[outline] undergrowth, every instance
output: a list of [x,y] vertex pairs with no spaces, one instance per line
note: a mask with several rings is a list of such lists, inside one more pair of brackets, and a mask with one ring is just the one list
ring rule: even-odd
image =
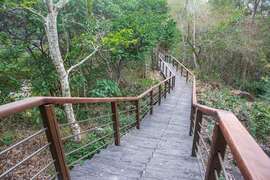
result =
[[220,89],[216,89],[210,88],[204,91],[199,94],[201,103],[212,107],[229,111],[233,112],[238,118],[247,128],[252,135],[260,142],[265,143],[269,143],[270,131],[270,106],[269,102],[264,100],[260,98],[256,98],[254,102],[250,102],[246,99],[239,96],[233,95],[232,90],[227,87],[223,87]]

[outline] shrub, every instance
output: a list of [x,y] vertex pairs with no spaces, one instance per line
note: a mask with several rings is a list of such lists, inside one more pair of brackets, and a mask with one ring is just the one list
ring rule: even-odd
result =
[[116,82],[109,80],[97,80],[95,87],[91,92],[91,95],[95,97],[106,97],[121,96],[121,94],[122,94],[120,89]]
[[256,137],[264,141],[265,141],[268,136],[269,138],[270,132],[270,107],[268,103],[262,102],[257,102],[253,104],[251,114],[251,118],[249,124],[250,127],[249,128],[252,134]]
[[7,145],[11,145],[13,143],[14,137],[12,132],[8,131],[4,133],[0,139],[1,144],[0,142],[0,144]]

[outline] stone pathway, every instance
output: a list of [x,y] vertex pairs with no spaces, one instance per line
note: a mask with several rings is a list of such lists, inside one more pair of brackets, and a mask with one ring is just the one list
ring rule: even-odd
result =
[[184,79],[178,75],[176,78],[176,87],[166,99],[164,99],[160,106],[155,105],[153,115],[147,115],[142,121],[140,130],[134,129],[121,138],[121,146],[110,145],[90,160],[85,161],[82,165],[78,165],[71,170],[71,178],[75,180],[85,180],[89,179],[94,180],[185,180],[183,179],[194,180],[202,179],[199,169],[198,163],[196,158],[191,157],[192,137],[188,136],[189,130],[189,121],[191,105],[191,85],[187,85]]

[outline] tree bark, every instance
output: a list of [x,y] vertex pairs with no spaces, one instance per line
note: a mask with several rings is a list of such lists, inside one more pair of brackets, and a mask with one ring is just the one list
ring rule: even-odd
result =
[[[57,28],[57,20],[58,12],[55,6],[52,7],[48,5],[48,12],[49,12],[46,18],[45,19],[45,24],[46,34],[48,39],[48,43],[50,55],[59,77],[60,82],[61,86],[62,96],[67,97],[71,97],[71,94],[69,80],[69,75],[66,70],[64,66],[64,64],[60,50],[59,43],[58,33]],[[71,127],[72,133],[77,136],[75,136],[75,141],[79,141],[81,140],[80,129],[79,125],[76,122],[74,114],[73,106],[70,104],[65,104],[64,107],[68,122],[71,123]]]
[[258,8],[261,0],[255,0],[254,3],[254,7],[252,15],[252,23],[256,22],[255,21],[255,17],[257,13]]

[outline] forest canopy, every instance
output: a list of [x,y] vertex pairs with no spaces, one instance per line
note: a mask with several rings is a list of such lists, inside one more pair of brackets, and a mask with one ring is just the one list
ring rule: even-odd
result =
[[[151,50],[158,45],[164,47],[168,48],[173,44],[178,33],[175,24],[168,14],[168,8],[165,0],[121,0],[77,0],[75,1],[69,1],[59,12],[57,19],[57,27],[59,39],[59,46],[65,68],[68,69],[80,62],[80,60],[87,56],[98,48],[94,55],[81,66],[76,67],[70,74],[69,78],[72,96],[90,96],[93,89],[98,81],[104,79],[113,81],[117,87],[121,82],[125,82],[125,78],[122,74],[124,67],[134,62],[138,62],[143,70],[145,63],[145,59]],[[33,0],[31,1],[1,1],[0,18],[0,39],[1,43],[0,58],[0,78],[1,82],[0,89],[1,104],[12,101],[18,98],[28,96],[61,96],[60,76],[51,60],[50,52],[44,23],[41,17],[46,17],[49,11],[46,4],[43,1]]]

